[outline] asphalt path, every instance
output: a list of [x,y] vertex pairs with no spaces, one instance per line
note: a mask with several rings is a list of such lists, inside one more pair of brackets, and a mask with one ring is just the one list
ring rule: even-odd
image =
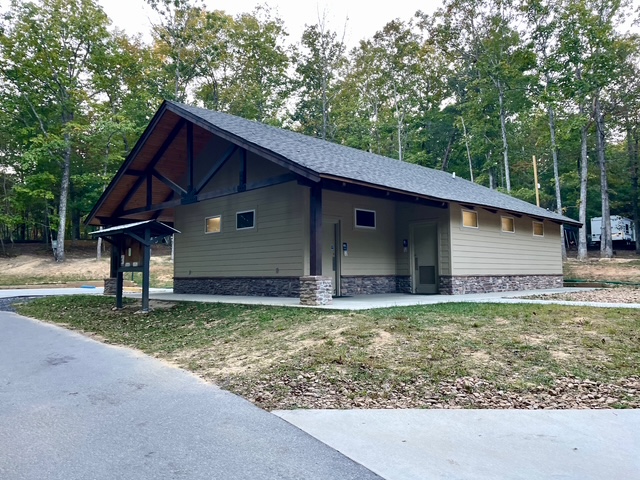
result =
[[7,312],[0,312],[0,479],[6,480],[197,479],[369,479],[380,478],[367,469],[281,419],[258,408],[241,398],[202,381],[191,374],[129,349],[105,345],[73,332]]

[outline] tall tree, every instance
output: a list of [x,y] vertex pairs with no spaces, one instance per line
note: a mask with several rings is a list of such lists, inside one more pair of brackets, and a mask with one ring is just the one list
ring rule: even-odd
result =
[[294,110],[293,119],[299,126],[301,132],[324,139],[334,138],[335,129],[330,123],[330,118],[333,101],[336,95],[340,72],[346,60],[345,55],[346,48],[343,38],[339,38],[337,33],[328,28],[325,16],[317,24],[306,27],[302,35],[299,51],[294,56],[297,77],[294,84],[299,98]]
[[206,11],[201,0],[146,0],[159,16],[160,21],[152,25],[152,30],[157,56],[162,57],[166,75],[164,97],[183,102],[187,101],[190,93],[190,89],[200,74],[200,69],[204,60],[211,49],[215,49],[218,45],[201,42],[217,19]]
[[533,55],[529,48],[522,42],[518,33],[513,26],[515,11],[511,0],[447,0],[436,15],[437,19],[434,30],[434,35],[442,52],[453,62],[457,63],[471,75],[469,87],[474,90],[482,97],[494,96],[497,103],[501,137],[505,187],[507,191],[511,191],[511,172],[507,123],[509,119],[522,108],[529,79],[526,73],[532,65]]
[[[557,80],[561,66],[558,61],[555,49],[558,45],[558,19],[559,13],[558,8],[561,4],[556,0],[526,0],[523,6],[524,13],[530,29],[530,34],[534,50],[537,55],[537,67],[540,85],[539,89],[542,104],[546,106],[548,118],[550,138],[550,149],[552,154],[556,203],[556,210],[558,214],[563,214],[557,139],[556,109],[561,101]],[[564,237],[564,229],[561,228],[562,258],[566,259],[567,255]]]
[[222,67],[224,71],[219,97],[219,108],[226,112],[246,118],[277,125],[281,124],[284,113],[284,107],[290,91],[290,82],[287,74],[290,63],[290,59],[285,41],[287,34],[281,19],[273,15],[268,7],[258,7],[251,13],[241,14],[234,19],[229,35],[228,54],[223,58],[227,61]]
[[[102,9],[92,0],[40,0],[32,2],[12,2],[11,8],[5,16],[0,41],[0,59],[3,82],[10,87],[21,108],[27,110],[40,131],[37,144],[45,151],[58,160],[61,171],[58,216],[56,260],[60,262],[65,261],[65,238],[75,123],[83,108],[93,91],[91,84],[95,72],[93,58],[104,47],[108,34],[107,28],[109,21]],[[38,149],[32,148],[31,152],[34,156]]]
[[[581,112],[588,113],[595,128],[597,157],[600,173],[600,193],[602,222],[601,241],[601,257],[610,259],[613,255],[611,232],[609,194],[606,149],[606,143],[608,132],[606,118],[609,112],[611,88],[623,78],[622,39],[616,28],[621,24],[626,5],[622,0],[566,0],[563,6],[561,41],[561,51],[565,61],[575,73],[575,79],[572,83],[568,76],[566,82],[567,87],[578,101]],[[583,156],[582,172],[585,177],[587,173],[586,152]],[[586,234],[581,236],[580,257],[587,253],[581,243]],[[584,151],[586,131],[586,125],[582,130]],[[580,221],[586,223],[586,215],[581,215]],[[586,205],[586,199],[580,201]]]

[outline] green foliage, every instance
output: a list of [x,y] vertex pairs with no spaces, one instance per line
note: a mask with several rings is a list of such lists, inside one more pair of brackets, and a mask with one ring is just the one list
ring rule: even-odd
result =
[[220,10],[211,10],[200,0],[147,0],[157,15],[150,43],[109,26],[109,20],[95,0],[37,0],[12,3],[1,15],[0,34],[0,235],[4,238],[44,239],[60,228],[55,219],[62,219],[63,165],[70,164],[68,223],[76,233],[81,222],[141,134],[162,99],[174,99],[289,128],[360,149],[447,171],[488,186],[506,189],[508,172],[513,195],[534,203],[532,156],[538,157],[541,206],[555,210],[556,204],[549,108],[553,108],[563,213],[578,219],[580,142],[583,126],[588,130],[588,216],[599,215],[601,204],[593,106],[596,98],[604,114],[612,213],[632,216],[638,202],[637,174],[640,127],[639,39],[621,31],[620,18],[631,15],[628,4],[620,0],[446,0],[434,15],[419,13],[411,19],[393,19],[348,52],[342,38],[323,20],[306,28],[299,39],[288,40],[285,23],[265,6],[233,17]]

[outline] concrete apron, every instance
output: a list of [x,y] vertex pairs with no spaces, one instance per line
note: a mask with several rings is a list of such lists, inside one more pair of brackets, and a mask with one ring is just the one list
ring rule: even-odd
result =
[[640,410],[540,410],[536,411],[514,410],[297,410],[272,412],[388,480],[431,479],[546,479],[550,478],[583,480],[596,479],[640,479]]
[[[190,294],[175,294],[171,292],[165,292],[151,293],[150,298],[155,300],[174,301],[190,301],[208,303],[224,303],[254,305],[289,306],[307,308],[319,308],[337,310],[362,310],[380,308],[462,302],[491,303],[510,303],[553,304],[576,306],[589,306],[607,308],[640,308],[640,304],[629,304],[565,301],[559,300],[540,300],[520,298],[533,295],[579,292],[592,289],[571,287],[554,289],[459,295],[428,295],[392,294],[361,295],[357,296],[333,298],[332,304],[309,307],[300,304],[300,299],[296,297],[264,297]],[[136,298],[141,295],[129,294],[125,296]]]

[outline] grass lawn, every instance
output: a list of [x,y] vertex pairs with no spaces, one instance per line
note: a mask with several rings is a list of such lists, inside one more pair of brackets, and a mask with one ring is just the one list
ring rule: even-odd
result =
[[156,303],[151,314],[135,314],[139,306],[130,299],[123,310],[113,311],[113,298],[89,296],[40,299],[17,307],[19,313],[79,330],[104,342],[132,347],[185,368],[267,409],[294,408],[640,408],[640,310],[579,308],[550,305],[448,304],[371,310],[358,313],[295,308],[187,303]]

